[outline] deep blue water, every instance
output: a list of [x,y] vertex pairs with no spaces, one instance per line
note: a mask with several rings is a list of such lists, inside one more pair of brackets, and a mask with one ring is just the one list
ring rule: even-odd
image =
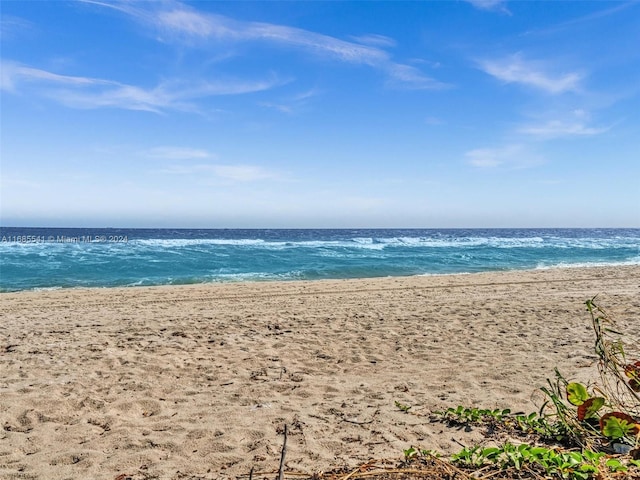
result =
[[40,288],[129,286],[261,280],[325,279],[458,273],[598,265],[640,264],[640,229],[455,229],[451,230],[401,229],[307,230],[105,229],[21,228],[0,227],[0,292]]

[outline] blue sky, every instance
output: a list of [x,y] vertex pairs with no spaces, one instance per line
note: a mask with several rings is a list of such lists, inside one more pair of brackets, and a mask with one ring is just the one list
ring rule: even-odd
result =
[[87,0],[83,1],[1,1],[1,164],[0,223],[7,226],[252,227],[640,227],[640,2],[576,1],[537,2],[488,0],[420,2],[187,2],[169,1],[147,2]]

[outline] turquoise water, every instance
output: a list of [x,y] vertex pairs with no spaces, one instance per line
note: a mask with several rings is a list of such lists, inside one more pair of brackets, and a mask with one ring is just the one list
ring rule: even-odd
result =
[[267,280],[325,279],[481,272],[578,266],[640,264],[640,229],[483,229],[461,230],[398,229],[382,230],[211,230],[15,228],[1,227],[0,232],[0,291],[69,287],[100,287]]

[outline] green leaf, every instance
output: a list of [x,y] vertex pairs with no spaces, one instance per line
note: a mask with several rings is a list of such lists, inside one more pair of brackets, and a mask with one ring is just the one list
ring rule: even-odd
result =
[[605,436],[612,439],[618,439],[627,436],[632,436],[637,435],[640,430],[640,425],[636,422],[634,418],[621,412],[611,412],[604,415],[600,418],[600,426],[602,434]]
[[405,459],[409,459],[417,455],[418,454],[418,450],[413,447],[410,447],[410,448],[403,451],[404,453]]
[[496,447],[488,447],[486,448],[485,448],[481,451],[480,455],[489,459],[493,459],[497,457],[501,452],[501,449]]
[[576,464],[580,464],[583,462],[583,458],[581,454],[577,452],[569,452],[569,456],[570,462]]
[[601,397],[593,397],[587,399],[579,407],[578,405],[577,414],[578,420],[581,421],[594,416],[597,412],[605,403],[605,399]]
[[622,471],[626,471],[626,467],[617,459],[608,459],[605,464],[611,471],[615,472]]
[[569,383],[566,388],[567,398],[570,403],[576,406],[582,405],[589,397],[589,395],[585,386],[579,383]]
[[598,463],[600,458],[604,456],[605,454],[601,452],[596,452],[589,450],[584,450],[583,453],[584,457],[590,462],[594,464]]
[[531,453],[534,455],[538,456],[542,456],[549,453],[549,449],[548,449],[544,447],[535,447],[531,448]]
[[586,464],[582,464],[581,466],[580,464],[579,470],[583,472],[593,473],[597,473],[598,469],[595,465]]

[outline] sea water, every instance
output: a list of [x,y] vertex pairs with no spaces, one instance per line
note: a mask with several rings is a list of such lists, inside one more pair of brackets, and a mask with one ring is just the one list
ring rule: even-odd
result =
[[0,227],[0,291],[73,287],[103,287],[245,281],[337,279],[349,278],[466,273],[580,266],[640,264],[640,229],[330,229],[287,230],[283,229],[250,230],[232,229],[84,229]]

